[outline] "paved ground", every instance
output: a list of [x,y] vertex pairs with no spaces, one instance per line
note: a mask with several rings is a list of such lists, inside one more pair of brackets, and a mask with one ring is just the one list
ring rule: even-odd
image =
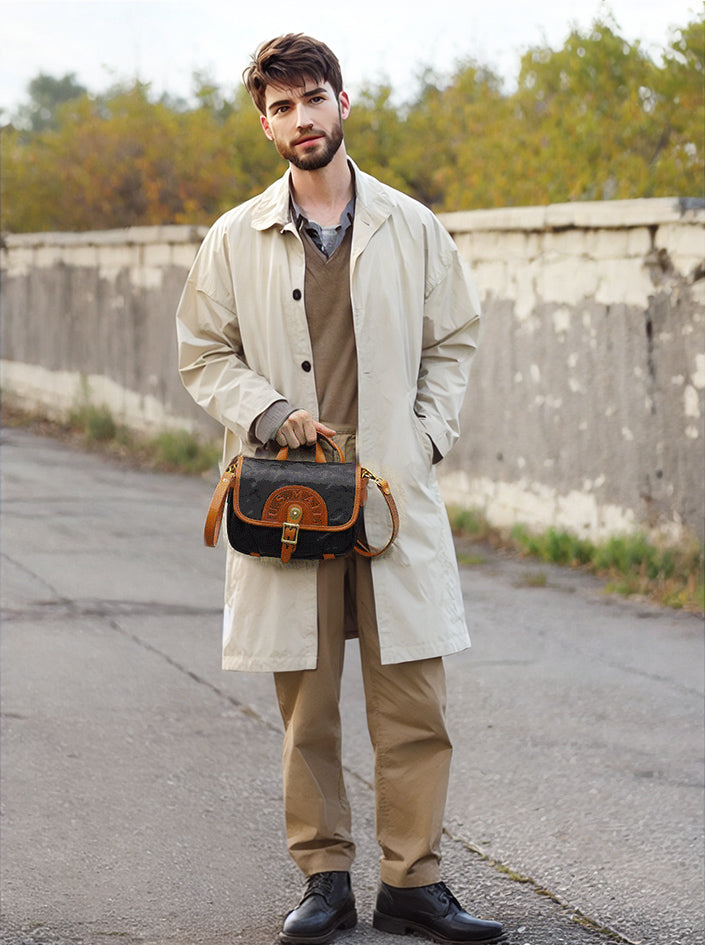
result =
[[[199,480],[131,471],[19,430],[4,430],[2,450],[2,900],[4,945],[97,945],[119,941],[137,945],[273,945],[282,916],[297,898],[301,882],[283,847],[279,757],[281,735],[269,676],[221,673],[219,664],[222,552],[203,548],[200,535],[211,484]],[[456,746],[444,851],[445,876],[472,912],[505,921],[512,945],[593,945],[615,941],[662,945],[703,945],[703,625],[696,617],[606,597],[598,582],[582,574],[482,553],[484,560],[462,571],[474,647],[448,661],[450,722]],[[402,941],[371,930],[377,855],[372,836],[371,756],[367,741],[355,644],[349,644],[345,681],[346,763],[359,847],[354,877],[361,925],[337,938],[341,945]]]

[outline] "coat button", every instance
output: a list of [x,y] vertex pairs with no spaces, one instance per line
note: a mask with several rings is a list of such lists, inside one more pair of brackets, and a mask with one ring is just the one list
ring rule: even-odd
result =
[[302,362],[301,366],[304,371],[306,372],[310,372],[312,367],[310,362],[306,360],[306,361]]
[[293,292],[293,299],[297,301],[298,301],[302,298],[302,294],[300,290],[296,288]]

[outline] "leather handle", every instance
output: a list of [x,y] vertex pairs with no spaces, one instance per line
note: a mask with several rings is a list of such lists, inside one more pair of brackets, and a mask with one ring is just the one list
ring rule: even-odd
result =
[[[326,435],[318,432],[316,444],[315,459],[316,463],[326,463],[325,455],[320,441],[323,439],[338,456],[339,462],[343,463],[345,459],[343,452],[339,445]],[[288,458],[289,447],[287,446],[281,448],[277,454],[277,460],[284,461]]]

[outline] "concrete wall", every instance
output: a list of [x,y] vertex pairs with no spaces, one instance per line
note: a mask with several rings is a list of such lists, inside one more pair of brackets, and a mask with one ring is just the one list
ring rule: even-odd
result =
[[685,528],[703,537],[705,510],[703,418],[705,411],[705,209],[689,209],[676,200],[652,200],[578,204],[449,215],[445,222],[473,267],[483,300],[484,332],[463,420],[466,437],[447,461],[443,485],[447,500],[477,506],[498,526],[521,521],[540,527],[555,525],[595,538],[640,528],[679,535]]
[[117,419],[136,428],[193,427],[202,423],[201,413],[184,390],[177,372],[174,313],[189,269],[206,228],[170,226],[81,233],[47,233],[6,236],[2,256],[2,387],[4,396],[27,407],[45,409],[50,416],[60,417],[81,402],[87,386],[93,403],[108,405]]
[[[703,538],[705,512],[703,457],[705,402],[705,209],[673,198],[455,213],[442,218],[473,269],[483,302],[484,329],[463,416],[464,437],[440,469],[446,501],[482,510],[492,523],[502,526],[523,522],[536,528],[563,527],[594,538],[642,528],[678,538],[686,531]],[[2,253],[2,388],[6,399],[62,416],[88,393],[94,404],[107,404],[119,420],[138,427],[179,426],[211,433],[217,428],[191,403],[177,376],[173,316],[186,274],[204,232],[203,228],[165,227],[91,233],[7,236]]]

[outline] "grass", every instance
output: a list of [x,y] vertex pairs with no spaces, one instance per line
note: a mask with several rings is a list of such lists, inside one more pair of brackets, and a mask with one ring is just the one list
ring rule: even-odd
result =
[[217,471],[221,445],[205,441],[184,430],[164,431],[152,436],[136,432],[116,421],[107,407],[83,403],[70,411],[65,420],[49,420],[42,416],[15,409],[2,402],[2,422],[4,426],[24,426],[44,435],[52,436],[77,447],[100,453],[133,466],[155,471],[202,475]]
[[83,433],[88,444],[92,445],[98,443],[111,441],[117,438],[119,430],[117,425],[108,408],[104,407],[96,407],[91,404],[86,404],[70,413],[68,419],[68,426]]
[[543,571],[531,571],[533,572],[528,572],[520,579],[520,586],[527,587],[542,588],[547,586],[548,582],[548,575]]
[[[547,563],[583,569],[595,574],[605,581],[607,590],[625,596],[645,597],[664,606],[684,610],[701,615],[705,614],[704,550],[695,539],[677,546],[655,543],[642,533],[613,537],[599,544],[579,537],[566,530],[550,528],[542,532],[535,532],[522,525],[517,525],[508,532],[503,532],[488,525],[478,512],[450,508],[449,514],[454,534],[471,542],[481,542]],[[545,586],[546,576],[538,572],[527,578],[526,586]],[[465,549],[462,554],[467,558],[469,553]]]

